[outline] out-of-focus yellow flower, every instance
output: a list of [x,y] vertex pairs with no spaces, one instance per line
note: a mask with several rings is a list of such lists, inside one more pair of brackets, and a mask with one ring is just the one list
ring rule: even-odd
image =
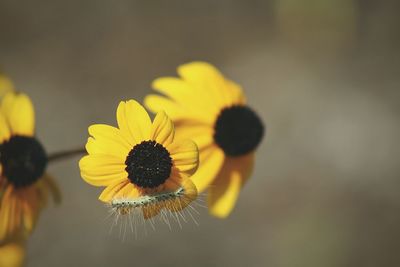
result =
[[12,240],[0,245],[0,267],[18,267],[23,266],[23,265],[25,258],[26,250],[25,245],[25,241],[19,240]]
[[178,213],[197,197],[197,191],[190,177],[196,169],[198,164],[198,149],[195,143],[189,140],[178,142],[174,140],[174,125],[167,115],[162,111],[157,114],[153,122],[144,108],[134,100],[119,103],[117,111],[118,128],[102,124],[93,125],[89,127],[89,137],[86,148],[89,155],[83,157],[79,163],[82,177],[88,183],[95,186],[102,186],[106,187],[99,197],[101,201],[109,203],[116,212],[121,215],[128,214],[138,210],[142,212],[144,218],[148,219],[156,215],[163,209]]
[[164,109],[176,125],[177,138],[190,138],[197,143],[200,153],[200,164],[198,170],[192,178],[199,191],[208,190],[208,203],[211,214],[221,218],[228,216],[234,207],[241,189],[252,172],[254,161],[254,152],[263,137],[264,129],[262,122],[255,112],[247,106],[245,97],[239,85],[227,79],[213,66],[204,62],[193,62],[177,67],[180,78],[170,77],[157,78],[152,85],[154,89],[167,96],[150,95],[145,98],[145,104],[151,111],[156,112]]
[[52,178],[45,173],[47,162],[47,156],[44,149],[39,141],[35,138],[34,131],[35,120],[34,109],[31,101],[27,95],[20,93],[8,92],[1,101],[0,114],[0,222],[0,243],[13,236],[17,233],[26,236],[33,230],[35,223],[41,210],[46,203],[50,192],[57,201],[60,197],[58,189]]

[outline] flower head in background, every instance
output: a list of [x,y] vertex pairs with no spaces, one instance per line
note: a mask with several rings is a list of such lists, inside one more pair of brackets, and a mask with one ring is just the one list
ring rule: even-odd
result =
[[176,125],[177,138],[190,138],[197,143],[200,153],[200,164],[198,170],[192,179],[200,192],[208,189],[208,204],[211,214],[223,218],[229,215],[233,208],[243,185],[251,174],[254,163],[254,151],[260,143],[264,134],[264,127],[260,118],[246,103],[245,97],[239,85],[227,79],[213,66],[204,62],[194,62],[180,66],[177,71],[181,78],[169,77],[157,78],[152,84],[153,88],[166,96],[150,95],[145,98],[145,105],[153,112],[157,112],[162,109],[170,116]]
[[45,205],[51,192],[55,199],[59,200],[59,191],[52,178],[45,173],[47,162],[47,156],[43,147],[34,134],[35,122],[34,108],[31,101],[27,95],[21,93],[9,92],[3,98],[1,102],[0,113],[0,228],[0,243],[16,235],[20,235],[27,236],[33,229],[41,210]]
[[111,205],[118,215],[132,214],[139,210],[145,219],[151,218],[159,213],[164,209],[174,212],[179,212],[197,198],[197,190],[189,178],[197,168],[198,162],[198,149],[195,143],[189,140],[178,142],[174,141],[174,125],[164,112],[159,112],[153,122],[144,108],[134,100],[121,102],[117,109],[117,116],[118,128],[107,125],[97,124],[89,127],[89,137],[86,147],[88,155],[83,157],[79,162],[82,178],[91,185],[106,187],[99,197],[100,200]]

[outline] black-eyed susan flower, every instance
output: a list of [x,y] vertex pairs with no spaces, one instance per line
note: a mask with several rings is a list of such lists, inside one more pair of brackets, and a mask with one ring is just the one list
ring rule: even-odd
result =
[[2,100],[0,110],[0,225],[0,242],[12,237],[17,234],[25,236],[33,230],[36,221],[41,210],[45,205],[50,193],[57,199],[59,198],[59,192],[54,182],[50,176],[45,173],[47,162],[47,155],[42,145],[35,136],[34,129],[35,121],[34,108],[31,101],[27,95],[20,93],[8,92]]
[[117,109],[117,116],[118,128],[102,124],[91,125],[88,130],[90,135],[86,147],[88,154],[81,159],[79,163],[82,177],[88,183],[95,186],[106,187],[99,197],[100,200],[111,205],[119,215],[131,214],[135,211],[140,210],[144,218],[148,219],[156,215],[164,209],[174,212],[179,212],[197,197],[197,190],[189,178],[197,168],[198,162],[198,150],[196,145],[193,141],[187,140],[177,143],[174,138],[174,125],[164,112],[159,112],[152,122],[148,114],[142,106],[134,100],[121,102]]
[[170,77],[157,78],[152,84],[153,88],[166,96],[150,95],[146,97],[145,104],[151,111],[157,112],[163,108],[176,125],[177,139],[189,137],[198,144],[200,155],[200,164],[198,170],[192,179],[199,191],[208,190],[208,204],[210,212],[214,215],[223,218],[229,215],[235,204],[242,187],[252,172],[254,161],[254,152],[261,141],[264,133],[264,128],[260,118],[246,103],[246,99],[239,85],[227,79],[213,66],[204,62],[194,62],[177,67],[180,78]]

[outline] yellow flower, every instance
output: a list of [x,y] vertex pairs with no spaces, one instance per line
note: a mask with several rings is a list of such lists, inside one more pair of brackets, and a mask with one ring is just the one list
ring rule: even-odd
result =
[[35,122],[34,109],[29,97],[21,93],[8,92],[2,100],[0,110],[0,219],[0,242],[17,234],[22,234],[26,236],[33,230],[36,220],[42,208],[46,203],[50,191],[57,199],[59,196],[57,187],[51,177],[44,173],[47,163],[47,156],[44,149],[38,140],[34,137],[34,126]]
[[117,110],[118,128],[102,124],[93,125],[89,127],[89,136],[86,148],[89,155],[83,157],[79,163],[82,177],[88,183],[95,186],[102,186],[106,187],[99,197],[101,201],[108,203],[120,214],[129,214],[134,210],[141,210],[145,219],[155,216],[164,208],[173,212],[178,212],[184,208],[197,197],[197,190],[189,178],[197,168],[198,162],[198,150],[196,144],[189,140],[175,143],[174,136],[175,132],[173,123],[163,111],[159,112],[152,123],[148,114],[142,106],[134,100],[120,103]]
[[153,88],[166,96],[150,95],[145,98],[145,105],[153,112],[158,112],[161,108],[169,115],[176,125],[177,138],[184,138],[189,137],[198,144],[200,155],[200,167],[192,179],[199,191],[208,190],[208,204],[211,214],[221,218],[228,216],[236,203],[240,190],[252,172],[254,161],[254,152],[261,141],[264,133],[264,128],[260,119],[254,111],[247,106],[245,97],[239,85],[227,79],[213,66],[204,62],[194,62],[177,67],[180,78],[170,77],[157,78],[152,84]]
[[25,251],[25,241],[21,240],[12,240],[8,242],[3,244],[0,244],[0,267],[18,267],[23,266],[24,261],[26,252]]

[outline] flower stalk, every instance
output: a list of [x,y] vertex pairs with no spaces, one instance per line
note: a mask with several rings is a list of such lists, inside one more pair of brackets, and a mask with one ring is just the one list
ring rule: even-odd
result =
[[81,155],[86,153],[86,152],[85,148],[77,148],[77,149],[62,151],[53,153],[48,156],[48,162],[53,162],[76,156]]

